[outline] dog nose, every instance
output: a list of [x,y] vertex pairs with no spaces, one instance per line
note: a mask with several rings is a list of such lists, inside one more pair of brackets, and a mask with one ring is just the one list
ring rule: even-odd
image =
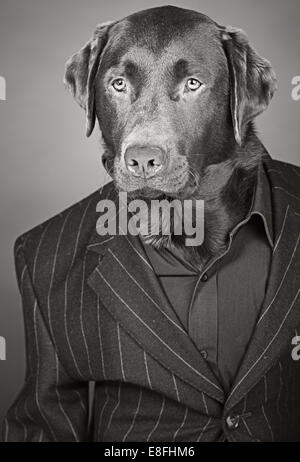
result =
[[147,178],[153,177],[162,170],[166,163],[166,157],[165,153],[162,149],[158,147],[148,146],[131,146],[126,149],[125,156],[125,163],[128,170],[136,176],[143,176]]

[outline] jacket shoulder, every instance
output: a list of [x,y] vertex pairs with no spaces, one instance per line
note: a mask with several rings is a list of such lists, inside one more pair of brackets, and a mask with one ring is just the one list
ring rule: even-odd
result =
[[38,253],[42,253],[44,257],[43,260],[51,259],[55,254],[59,252],[61,257],[64,254],[72,253],[72,247],[78,253],[82,247],[88,243],[88,240],[95,226],[97,217],[96,212],[96,206],[99,201],[110,197],[114,188],[112,181],[76,203],[19,236],[16,240],[14,246],[14,254],[17,255],[19,251],[23,251],[27,262],[29,266],[34,265],[34,261]]
[[272,186],[279,189],[283,189],[290,193],[300,197],[300,167],[296,165],[286,162],[270,158],[266,158],[264,161],[265,163],[267,172],[271,175],[272,182]]
[[277,169],[288,178],[288,176],[295,177],[295,175],[297,180],[298,178],[300,182],[300,166],[279,160],[270,158],[266,160],[268,165],[269,169]]

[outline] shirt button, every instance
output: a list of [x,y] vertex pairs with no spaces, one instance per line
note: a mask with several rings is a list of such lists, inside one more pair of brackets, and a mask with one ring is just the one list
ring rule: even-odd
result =
[[239,417],[237,416],[235,417],[227,416],[226,420],[226,424],[228,429],[231,430],[237,429],[239,425]]
[[205,359],[207,359],[208,355],[207,351],[205,350],[201,350],[200,352],[201,356]]
[[201,281],[204,282],[206,282],[208,280],[208,276],[207,273],[204,273],[202,277],[201,276]]

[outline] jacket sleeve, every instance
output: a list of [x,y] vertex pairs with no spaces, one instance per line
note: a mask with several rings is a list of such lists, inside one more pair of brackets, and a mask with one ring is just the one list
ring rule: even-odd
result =
[[19,287],[22,298],[26,345],[26,370],[24,386],[13,404],[8,411],[2,426],[3,441],[26,442],[38,441],[42,442],[57,441],[87,441],[88,415],[88,383],[77,382],[68,375],[60,361],[53,340],[43,319],[33,288],[21,245],[16,244],[15,260]]

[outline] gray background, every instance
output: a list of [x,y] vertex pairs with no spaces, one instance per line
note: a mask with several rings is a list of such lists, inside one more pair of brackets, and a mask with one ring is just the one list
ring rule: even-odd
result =
[[[106,180],[100,162],[99,134],[96,130],[89,140],[85,139],[85,124],[83,111],[77,106],[63,86],[62,79],[65,60],[88,40],[97,23],[112,19],[122,18],[134,11],[165,4],[160,2],[126,0],[122,1],[80,0],[0,0],[0,74],[7,79],[7,101],[0,101],[0,151],[1,155],[0,202],[1,231],[0,250],[0,335],[7,339],[7,361],[0,361],[0,420],[21,386],[24,374],[24,342],[20,299],[16,285],[12,254],[13,242],[18,235],[87,195]],[[278,77],[279,89],[269,108],[258,120],[259,133],[271,155],[276,158],[300,165],[300,131],[299,127],[300,103],[291,99],[291,78],[300,74],[300,32],[299,28],[300,0],[191,0],[182,2],[173,1],[174,5],[197,10],[207,14],[221,24],[231,24],[245,29],[254,47],[272,62]]]

